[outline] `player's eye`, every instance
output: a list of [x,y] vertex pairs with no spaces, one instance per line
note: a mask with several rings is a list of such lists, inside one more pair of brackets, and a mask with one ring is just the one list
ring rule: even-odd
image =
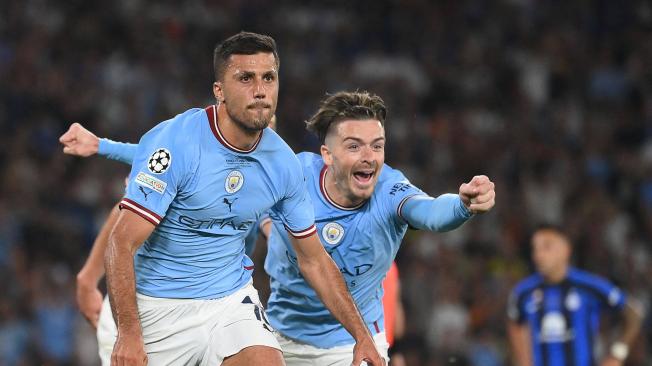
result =
[[271,82],[275,80],[275,76],[270,74],[264,76],[264,80],[267,82]]
[[384,149],[384,145],[381,144],[377,144],[373,146],[374,150],[378,151],[382,151]]
[[348,145],[348,150],[353,151],[357,151],[359,149],[359,145],[355,144]]
[[240,81],[245,82],[247,82],[251,80],[251,77],[248,75],[244,75],[240,77]]

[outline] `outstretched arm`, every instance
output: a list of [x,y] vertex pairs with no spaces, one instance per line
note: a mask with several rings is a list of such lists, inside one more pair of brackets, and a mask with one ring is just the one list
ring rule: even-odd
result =
[[111,160],[115,160],[123,163],[131,165],[137,150],[138,146],[137,144],[118,142],[110,140],[102,137],[99,141],[98,151],[98,155],[103,156]]
[[82,314],[95,329],[97,326],[102,305],[102,295],[98,288],[98,283],[104,275],[104,255],[107,245],[110,232],[118,218],[119,210],[117,204],[111,211],[94,242],[90,253],[84,265],[77,275],[76,280],[76,298],[79,309]]
[[399,214],[413,227],[420,229],[441,232],[452,230],[458,227],[468,220],[473,213],[481,213],[489,211],[495,205],[495,196],[494,183],[485,176],[476,176],[468,183],[460,185],[459,194],[444,194],[436,198],[420,195],[413,196],[407,199],[399,210]]
[[119,161],[128,164],[132,164],[138,145],[129,143],[116,142],[105,138],[100,139],[91,132],[78,123],[73,123],[69,128],[67,132],[62,135],[59,140],[64,146],[63,151],[66,154],[83,157],[87,157],[96,154],[107,157],[109,159]]
[[401,209],[401,216],[413,227],[422,230],[426,230],[438,232],[443,232],[455,229],[468,220],[472,215],[463,203],[459,196],[455,194],[444,194],[436,198],[426,196],[415,196],[408,199]]
[[298,263],[301,272],[310,285],[314,288],[321,300],[337,320],[346,328],[356,341],[354,352],[354,365],[359,365],[363,360],[374,366],[384,365],[384,361],[375,347],[375,343],[354,302],[335,263],[324,249],[315,233],[309,237],[300,239],[291,236],[293,246],[297,255]]

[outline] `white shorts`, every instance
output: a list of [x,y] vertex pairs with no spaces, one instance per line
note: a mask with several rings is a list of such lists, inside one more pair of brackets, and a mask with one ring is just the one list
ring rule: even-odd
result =
[[99,318],[97,329],[97,337],[99,354],[102,366],[110,366],[111,354],[116,340],[117,332],[116,326],[112,314],[108,296],[105,296]]
[[[137,300],[145,347],[150,365],[220,365],[226,357],[236,354],[245,348],[258,345],[281,349],[271,327],[268,323],[256,291],[251,282],[229,296],[215,300],[171,299],[156,298],[137,294]],[[103,365],[110,365],[110,356],[117,333],[114,325],[112,334],[108,326],[103,326],[103,314],[108,313],[111,320],[110,309],[101,313],[98,328],[98,341]]]
[[[280,345],[283,350],[283,356],[287,366],[351,366],[353,359],[353,352],[354,344],[347,345],[324,349],[292,340],[276,332],[276,336]],[[385,331],[377,334],[373,337],[380,355],[384,358],[387,364],[389,364],[388,350],[390,345],[387,343]],[[367,362],[362,362],[361,365],[365,366]]]

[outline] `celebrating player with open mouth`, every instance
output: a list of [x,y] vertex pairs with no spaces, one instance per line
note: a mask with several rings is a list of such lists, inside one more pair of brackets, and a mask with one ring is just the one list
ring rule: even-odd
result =
[[[459,194],[446,194],[433,198],[411,184],[401,172],[384,164],[386,139],[384,126],[387,109],[380,97],[364,92],[340,92],[323,99],[319,109],[308,122],[308,129],[316,134],[322,143],[320,155],[305,152],[299,154],[315,211],[316,223],[326,249],[339,267],[353,297],[377,343],[383,345],[384,357],[388,353],[385,338],[382,299],[382,281],[390,267],[408,227],[434,231],[452,230],[468,220],[472,214],[486,212],[493,207],[495,200],[494,184],[485,176],[478,176],[460,186]],[[280,335],[279,339],[288,365],[308,365],[312,359],[319,359],[314,364],[348,365],[354,341],[329,313],[300,275],[296,253],[291,246],[289,237],[283,233],[281,217],[271,213],[273,225],[269,231],[268,250],[265,268],[271,279],[272,292],[268,304],[268,317]]]

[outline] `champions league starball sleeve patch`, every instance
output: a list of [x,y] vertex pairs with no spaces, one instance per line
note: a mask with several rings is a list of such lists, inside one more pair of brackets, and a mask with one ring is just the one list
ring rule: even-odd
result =
[[171,166],[172,156],[168,149],[163,148],[159,148],[154,151],[150,157],[148,161],[148,170],[155,174],[162,174]]

